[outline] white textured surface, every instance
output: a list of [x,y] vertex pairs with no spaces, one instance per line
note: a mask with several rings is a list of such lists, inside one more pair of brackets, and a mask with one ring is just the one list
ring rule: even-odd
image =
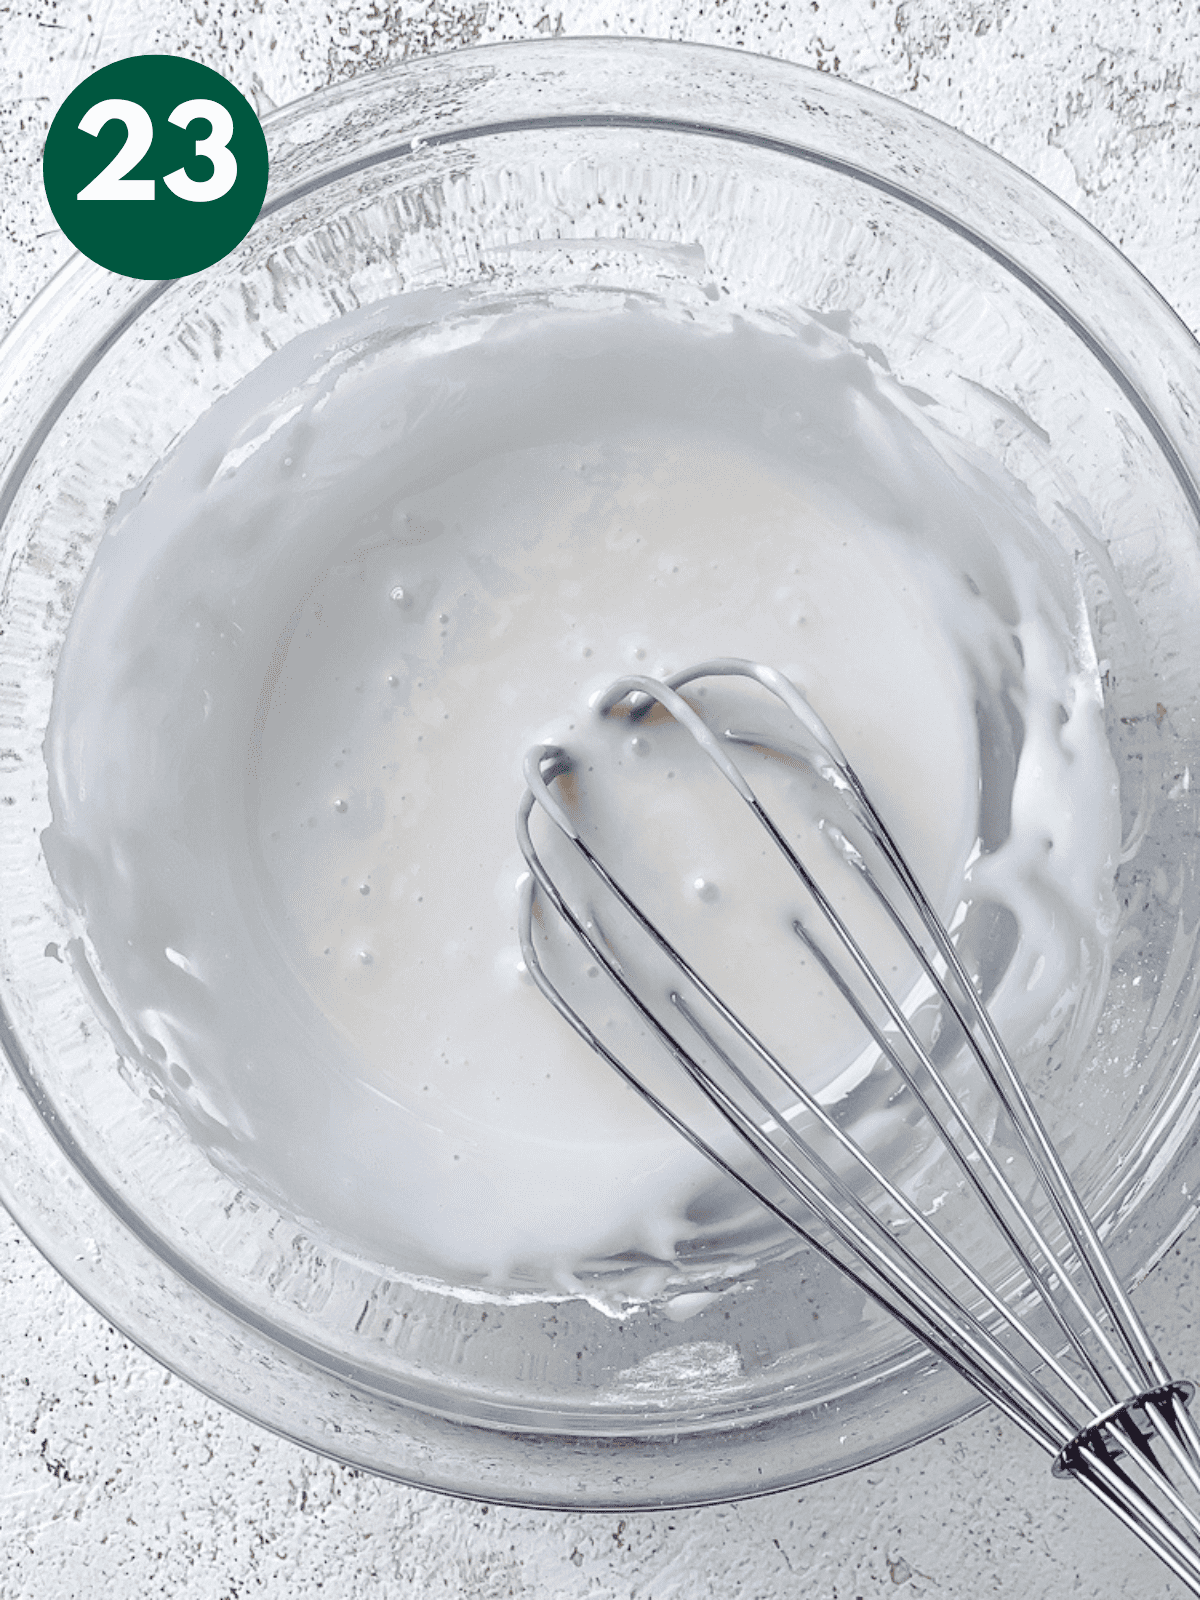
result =
[[[1174,1600],[1183,1593],[1081,1492],[1052,1481],[1042,1459],[1000,1422],[982,1417],[889,1463],[828,1485],[730,1508],[619,1517],[532,1513],[470,1505],[392,1486],[323,1462],[227,1414],[162,1372],[83,1306],[4,1219],[0,1221],[0,1600],[182,1596],[203,1600],[467,1597],[471,1600],[877,1600],[926,1595],[942,1600]],[[0,330],[69,254],[40,190],[40,146],[55,108],[92,69],[130,53],[188,53],[227,73],[265,109],[343,77],[434,48],[551,33],[630,33],[737,45],[816,66],[897,96],[969,132],[1051,186],[1119,244],[1196,330],[1200,322],[1200,10],[1189,0],[791,0],[307,0],[65,0],[38,6],[0,2]],[[1141,1304],[1179,1371],[1200,1373],[1200,1237],[1181,1245],[1142,1291]]]

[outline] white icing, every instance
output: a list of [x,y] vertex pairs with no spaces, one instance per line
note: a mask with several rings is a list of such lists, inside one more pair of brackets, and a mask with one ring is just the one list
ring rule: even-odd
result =
[[[1069,586],[1014,485],[960,454],[864,356],[814,323],[775,325],[713,313],[706,324],[614,297],[610,306],[489,309],[447,302],[426,322],[402,299],[294,342],[212,409],[115,519],[81,595],[59,671],[47,751],[55,810],[46,857],[82,928],[74,956],[94,968],[127,1049],[141,1055],[219,1160],[362,1248],[448,1274],[567,1283],[581,1263],[624,1249],[670,1260],[708,1171],[556,1017],[520,970],[514,884],[522,868],[512,827],[525,748],[542,737],[592,748],[586,700],[624,672],[662,673],[720,653],[769,661],[802,686],[868,784],[946,917],[980,893],[1012,909],[1020,935],[997,1005],[1017,1045],[1078,997],[1105,961],[1118,822],[1096,670]],[[794,954],[784,939],[748,964],[730,958],[754,939],[773,885],[691,788],[685,827],[652,729],[645,760],[629,749],[609,794],[614,815],[635,820],[622,847],[632,872],[648,847],[705,956],[730,969],[736,1002],[769,1020]],[[1010,826],[980,844],[979,700],[990,697],[1025,726]],[[806,1018],[800,1071],[834,1095],[861,1069],[853,1029],[801,985],[791,996]]]

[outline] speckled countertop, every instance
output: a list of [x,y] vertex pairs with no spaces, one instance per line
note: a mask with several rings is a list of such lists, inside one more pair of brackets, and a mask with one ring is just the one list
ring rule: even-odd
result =
[[[536,1513],[461,1503],[381,1482],[320,1460],[226,1413],[156,1367],[84,1306],[0,1214],[0,1600],[185,1597],[189,1600],[464,1598],[468,1600],[873,1600],[924,1595],[943,1600],[1174,1600],[1183,1593],[1080,1491],[1052,1480],[1041,1457],[1006,1425],[985,1415],[885,1464],[818,1487],[719,1509],[619,1516]],[[738,46],[816,66],[896,96],[964,130],[1029,171],[1097,224],[1158,287],[1193,329],[1200,329],[1200,7],[1186,0],[672,0],[100,0],[0,3],[0,330],[7,326],[70,252],[41,194],[40,151],[48,121],[67,92],[98,66],[136,52],[185,52],[227,73],[263,111],[339,79],[433,49],[549,34],[640,34]],[[1143,1312],[1180,1371],[1200,1374],[1200,1234],[1180,1244],[1139,1293]]]

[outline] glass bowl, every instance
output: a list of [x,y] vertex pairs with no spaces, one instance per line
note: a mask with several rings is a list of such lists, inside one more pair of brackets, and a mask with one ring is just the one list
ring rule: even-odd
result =
[[961,135],[870,92],[790,65],[721,50],[641,41],[579,40],[488,47],[427,60],[329,90],[267,118],[272,180],[260,220],[236,252],[200,276],[147,286],[74,259],[38,299],[0,349],[4,576],[0,613],[0,814],[5,890],[0,908],[0,1193],[17,1221],[70,1282],[129,1337],[204,1391],[296,1441],[373,1472],[457,1494],[535,1506],[629,1508],[720,1501],[810,1482],[899,1450],[974,1409],[978,1398],[812,1257],[770,1255],[692,1316],[653,1292],[619,1313],[573,1293],[480,1294],[474,1286],[418,1277],[303,1220],[215,1166],[191,1138],[168,1085],[104,1026],[105,1002],[69,955],[77,934],[40,851],[50,817],[44,745],[58,657],[81,583],[116,507],[206,410],[287,341],[401,292],[459,290],[505,299],[627,290],[682,308],[708,300],[821,318],[936,413],[939,426],[1023,484],[1049,537],[1070,556],[1104,668],[1106,728],[1120,780],[1124,841],[1115,879],[1120,912],[1111,970],[1078,1050],[1088,1070],[1086,1104],[1058,1105],[1052,1071],[1041,1086],[1068,1159],[1126,1281],[1139,1279],[1190,1221],[1197,1159],[1200,884],[1200,546],[1200,359],[1188,332],[1118,252],[1040,186]]

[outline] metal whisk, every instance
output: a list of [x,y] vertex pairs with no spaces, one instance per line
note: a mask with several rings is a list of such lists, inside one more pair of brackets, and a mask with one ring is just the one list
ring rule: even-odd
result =
[[[569,1024],[684,1137],[836,1265],[1049,1453],[1056,1474],[1076,1476],[1200,1596],[1200,1437],[1187,1409],[1194,1385],[1171,1377],[1135,1311],[983,1001],[980,974],[971,971],[838,745],[799,691],[771,667],[719,658],[662,680],[622,677],[595,703],[599,716],[682,728],[745,806],[786,870],[801,909],[789,922],[798,948],[857,1020],[876,1070],[891,1075],[891,1104],[949,1172],[950,1204],[922,1204],[893,1153],[886,1154],[802,1082],[803,1061],[785,1060],[750,1017],[738,1014],[632,893],[596,853],[578,796],[587,774],[563,747],[542,745],[528,752],[517,829],[529,872],[521,895],[520,936],[528,973]],[[818,861],[767,808],[745,774],[752,749],[800,775],[818,797]],[[788,737],[719,729],[702,715],[704,690],[679,692],[705,679],[732,679],[783,717]],[[663,1068],[648,1072],[616,1048],[611,1030],[581,998],[596,992],[571,977],[573,956],[610,979],[606,991],[662,1056]],[[878,929],[866,936],[832,882],[840,872],[865,889],[916,978],[902,996],[884,979]]]

